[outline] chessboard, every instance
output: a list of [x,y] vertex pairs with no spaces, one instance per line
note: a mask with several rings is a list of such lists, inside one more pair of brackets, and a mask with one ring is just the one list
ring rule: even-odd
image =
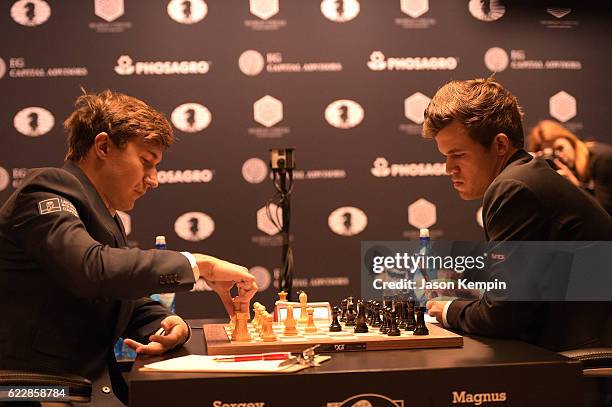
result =
[[318,344],[317,352],[331,352],[408,349],[463,347],[463,337],[447,330],[436,324],[425,323],[430,333],[426,335],[415,335],[410,331],[402,331],[400,336],[388,336],[379,332],[377,328],[369,327],[369,333],[354,333],[354,327],[342,324],[342,330],[338,332],[329,332],[329,322],[320,322],[315,322],[318,332],[306,333],[303,326],[297,325],[298,336],[283,336],[284,327],[282,323],[275,323],[272,328],[277,336],[277,340],[270,342],[264,342],[260,337],[254,326],[250,323],[248,329],[252,340],[237,342],[231,340],[232,331],[229,324],[211,324],[203,326],[203,332],[209,355],[228,355],[276,352],[301,352],[310,347]]

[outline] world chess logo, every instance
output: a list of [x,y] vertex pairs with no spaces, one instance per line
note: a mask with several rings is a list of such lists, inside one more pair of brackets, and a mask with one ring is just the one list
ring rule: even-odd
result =
[[343,23],[353,19],[360,13],[360,3],[356,0],[323,0],[320,7],[323,15],[331,21]]
[[437,215],[436,206],[432,203],[423,198],[421,198],[414,202],[408,206],[408,223],[418,229],[423,228],[428,228],[435,224],[437,220]]
[[283,225],[282,218],[281,207],[273,203],[267,206],[260,207],[256,213],[257,227],[258,229],[263,232],[270,236],[273,236],[279,233]]
[[263,55],[258,52],[254,50],[247,50],[242,53],[239,58],[238,63],[240,71],[244,74],[248,76],[255,76],[261,73],[265,65],[265,61]]
[[550,7],[546,9],[547,13],[553,16],[558,19],[560,19],[566,16],[572,12],[572,8],[560,8]]
[[256,283],[258,287],[257,291],[259,292],[267,290],[270,286],[272,282],[272,277],[270,273],[267,268],[260,266],[256,266],[249,269],[249,273],[253,275],[255,278]]
[[255,102],[253,107],[254,111],[254,120],[266,127],[271,127],[280,122],[283,118],[283,105],[281,101],[269,95],[266,95]]
[[391,169],[389,163],[387,159],[383,157],[378,157],[373,161],[373,166],[370,170],[372,175],[376,177],[388,177],[391,173]]
[[117,74],[122,75],[131,75],[134,73],[135,69],[132,58],[126,55],[121,55],[117,60],[117,64],[114,69]]
[[262,19],[262,20],[266,20],[275,15],[279,12],[279,0],[250,0],[250,12],[254,15]]
[[417,18],[426,13],[429,9],[429,4],[428,0],[401,0],[400,3],[401,11],[413,18]]
[[0,191],[2,191],[6,189],[9,185],[10,181],[10,177],[8,171],[4,168],[0,166]]
[[108,22],[112,22],[124,14],[124,0],[94,0],[94,11],[97,16]]
[[15,116],[13,121],[15,129],[20,133],[26,136],[33,137],[38,137],[46,134],[54,127],[54,117],[51,112],[41,107],[27,107],[27,108],[20,110]]
[[431,100],[430,98],[419,92],[417,92],[405,99],[404,104],[404,113],[407,118],[418,124],[422,124],[424,121],[424,113]]
[[132,229],[132,221],[131,217],[128,213],[121,211],[117,211],[116,213],[120,219],[124,229],[126,236],[130,236]]
[[573,96],[568,93],[564,91],[560,91],[554,95],[549,99],[549,112],[552,117],[562,122],[566,122],[571,119],[575,117],[577,113],[577,105],[576,100]]
[[505,6],[501,5],[499,0],[469,0],[468,8],[473,17],[477,18],[479,20],[489,22],[495,21],[499,19],[504,16],[506,10]]
[[1,57],[0,60],[0,80],[3,77],[6,72],[6,65],[3,59]]
[[208,127],[211,122],[212,118],[210,111],[203,105],[196,103],[185,103],[174,109],[171,115],[171,121],[176,128],[184,132],[191,133],[195,133],[203,130]]
[[258,184],[264,181],[268,175],[268,167],[262,159],[258,158],[250,158],[243,163],[242,170],[242,175],[245,180],[249,183],[254,184]]
[[364,211],[358,208],[350,206],[338,208],[331,213],[328,218],[328,227],[335,233],[342,236],[353,236],[362,232],[366,227],[368,223],[368,218]]
[[201,241],[211,236],[215,229],[215,224],[212,218],[207,214],[200,212],[187,212],[178,217],[174,225],[175,234],[184,240],[194,242]]
[[175,21],[182,24],[194,24],[199,22],[205,18],[208,12],[208,7],[205,1],[201,0],[173,0],[168,3],[167,9],[168,15]]
[[328,402],[325,407],[405,407],[404,400],[395,400],[380,394],[369,393],[365,394],[360,394],[352,396],[341,402]]
[[509,62],[509,57],[505,50],[499,47],[492,47],[487,50],[484,56],[484,62],[486,66],[490,71],[495,72],[501,72],[505,70],[508,66]]
[[43,0],[18,0],[12,5],[10,12],[11,16],[15,22],[22,25],[31,27],[40,25],[46,22],[51,17],[51,9],[48,3]]
[[329,104],[325,110],[324,116],[327,122],[333,126],[342,129],[347,129],[352,128],[360,124],[364,118],[364,110],[359,103],[352,100],[342,99],[341,100],[337,100]]

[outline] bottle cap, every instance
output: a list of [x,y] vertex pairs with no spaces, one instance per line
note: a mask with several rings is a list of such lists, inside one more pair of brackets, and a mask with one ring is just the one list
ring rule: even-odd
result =
[[158,235],[160,236],[156,236],[155,241],[155,245],[166,245],[166,239],[164,235]]
[[428,238],[430,237],[429,233],[429,229],[427,228],[421,228],[420,231],[420,238]]

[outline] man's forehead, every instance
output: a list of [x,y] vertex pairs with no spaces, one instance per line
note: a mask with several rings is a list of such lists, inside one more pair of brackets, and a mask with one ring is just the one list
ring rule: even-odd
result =
[[454,150],[470,146],[473,142],[469,136],[467,130],[464,125],[456,121],[453,121],[438,132],[435,137],[438,148],[443,154],[445,154]]
[[148,154],[152,155],[155,160],[161,160],[163,153],[163,148],[160,143],[155,141],[143,138],[134,138],[133,141],[134,144],[140,152],[148,153]]

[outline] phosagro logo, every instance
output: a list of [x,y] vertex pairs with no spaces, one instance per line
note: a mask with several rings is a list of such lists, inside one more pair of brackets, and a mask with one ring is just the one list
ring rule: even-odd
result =
[[17,0],[11,8],[10,13],[14,21],[22,25],[31,27],[40,25],[46,22],[51,15],[51,10],[49,4],[43,0]]
[[375,71],[380,71],[387,70],[392,71],[397,70],[401,71],[442,70],[453,70],[457,68],[458,62],[457,58],[453,57],[394,57],[386,58],[383,52],[379,51],[373,51],[370,55],[370,59],[367,63],[368,69]]
[[193,133],[198,132],[208,127],[212,118],[210,111],[204,106],[197,103],[185,103],[175,108],[171,115],[171,121],[176,128],[184,132]]
[[257,51],[253,50],[247,50],[242,53],[239,58],[238,64],[240,69],[242,73],[249,76],[253,76],[257,75],[262,72],[265,65],[265,60],[262,54]]
[[208,12],[207,4],[202,0],[173,0],[168,3],[167,9],[168,15],[176,22],[184,24],[194,24],[204,19]]
[[268,174],[268,166],[262,159],[258,158],[250,158],[243,163],[242,170],[242,175],[244,179],[248,182],[252,184],[258,184],[264,181]]
[[283,105],[281,101],[269,95],[267,95],[254,102],[253,106],[254,112],[254,120],[266,127],[271,127],[280,122],[283,118]]
[[386,158],[382,157],[379,157],[374,160],[371,170],[371,174],[376,177],[407,177],[430,176],[446,176],[446,170],[445,163],[412,163],[390,164]]
[[472,404],[478,406],[484,403],[499,402],[505,402],[507,399],[507,392],[483,393],[469,393],[465,391],[458,392],[453,390],[452,395],[453,400],[452,401],[453,404]]
[[352,128],[360,124],[364,117],[364,110],[359,103],[352,100],[343,99],[341,100],[337,100],[329,104],[325,110],[324,116],[328,123],[333,126],[342,129],[347,129]]
[[209,237],[214,232],[215,224],[212,218],[207,214],[200,212],[187,212],[177,218],[174,225],[175,233],[181,238],[185,240],[194,242],[203,240]]
[[323,0],[321,3],[321,13],[328,19],[335,22],[341,22],[341,23],[349,21],[355,18],[360,13],[360,3],[356,0]]
[[362,232],[366,227],[368,223],[368,218],[364,211],[355,207],[348,206],[344,207],[341,207],[331,212],[328,218],[328,225],[333,232],[342,236],[353,236]]
[[188,169],[186,170],[160,170],[157,174],[158,184],[196,183],[207,183],[212,181],[214,174],[212,170],[208,169]]
[[41,107],[28,107],[21,110],[14,116],[14,126],[18,132],[24,135],[32,137],[38,137],[46,134],[54,127],[54,116],[47,110]]
[[250,0],[250,12],[254,15],[264,20],[266,20],[273,16],[279,12],[279,0]]
[[3,77],[6,71],[6,65],[3,59],[1,57],[0,60],[0,80]]
[[10,179],[9,174],[5,168],[1,167],[0,168],[0,191],[2,191],[7,188],[10,182]]
[[187,74],[206,74],[210,69],[210,63],[204,60],[196,61],[146,61],[134,63],[131,57],[126,55],[122,55],[117,60],[117,64],[114,69],[117,74],[122,75],[164,75]]

